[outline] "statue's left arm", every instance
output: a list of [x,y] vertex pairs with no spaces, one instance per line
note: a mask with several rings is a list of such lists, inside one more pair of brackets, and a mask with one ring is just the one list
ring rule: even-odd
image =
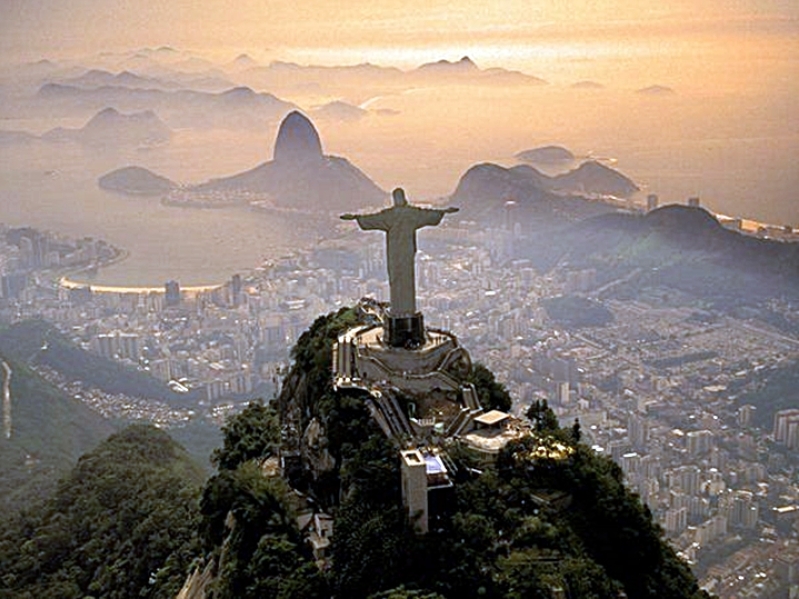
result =
[[458,212],[460,209],[453,207],[442,209],[437,209],[419,208],[417,221],[419,227],[430,226],[437,226],[441,221],[444,215],[450,213]]

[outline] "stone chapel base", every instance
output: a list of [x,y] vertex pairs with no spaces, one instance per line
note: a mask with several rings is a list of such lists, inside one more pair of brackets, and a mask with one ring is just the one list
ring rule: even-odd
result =
[[417,313],[409,315],[399,315],[395,316],[389,313],[386,319],[386,340],[389,346],[397,348],[416,348],[425,344],[425,334],[423,316],[419,311]]

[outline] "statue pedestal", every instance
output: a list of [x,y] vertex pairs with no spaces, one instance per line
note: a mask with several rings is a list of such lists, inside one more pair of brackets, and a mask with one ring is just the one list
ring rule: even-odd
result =
[[408,316],[393,316],[389,314],[387,317],[385,327],[385,334],[388,345],[392,347],[405,348],[413,348],[421,346],[425,343],[425,337],[423,316],[419,311],[418,313]]

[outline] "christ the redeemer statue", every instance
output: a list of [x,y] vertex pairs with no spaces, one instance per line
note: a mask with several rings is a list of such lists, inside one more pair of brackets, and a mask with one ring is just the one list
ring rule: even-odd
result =
[[386,232],[387,257],[390,293],[389,344],[394,345],[417,345],[423,341],[423,335],[421,315],[417,313],[415,297],[415,274],[416,230],[426,226],[437,226],[445,214],[457,212],[458,208],[435,209],[421,208],[408,203],[403,189],[397,188],[392,193],[394,205],[377,213],[353,215],[345,214],[340,217],[345,220],[356,220],[362,230],[381,230]]

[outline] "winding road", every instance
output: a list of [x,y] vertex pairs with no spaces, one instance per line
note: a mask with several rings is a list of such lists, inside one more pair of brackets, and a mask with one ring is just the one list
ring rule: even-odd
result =
[[4,360],[0,360],[5,373],[3,383],[3,426],[5,438],[10,439],[12,432],[11,396],[10,389],[10,383],[12,372],[12,370]]

